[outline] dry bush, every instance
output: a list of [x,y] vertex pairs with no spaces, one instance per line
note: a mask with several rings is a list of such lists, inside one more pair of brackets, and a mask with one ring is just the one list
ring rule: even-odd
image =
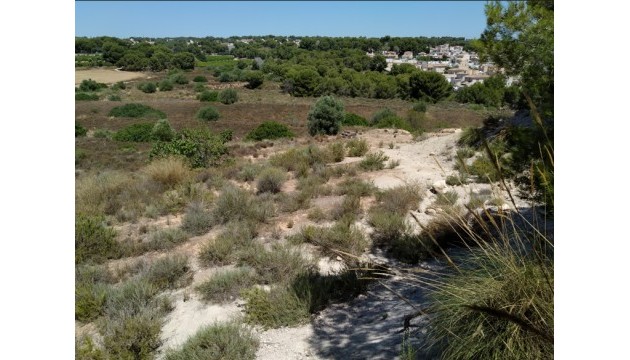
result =
[[190,176],[190,171],[188,166],[182,158],[176,157],[169,157],[165,158],[156,159],[143,169],[143,170],[152,180],[168,188],[172,188],[188,179]]

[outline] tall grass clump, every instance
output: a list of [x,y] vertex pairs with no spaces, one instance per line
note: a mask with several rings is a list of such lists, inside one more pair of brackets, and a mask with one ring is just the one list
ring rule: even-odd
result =
[[108,259],[116,258],[120,256],[121,252],[120,244],[115,240],[116,234],[115,230],[105,225],[103,217],[84,215],[80,214],[75,217],[75,264],[87,262],[101,263]]
[[410,210],[417,209],[419,203],[422,199],[421,186],[415,183],[410,183],[404,185],[382,191],[377,194],[376,199],[378,202],[378,207],[383,210],[389,212],[404,215]]
[[256,271],[257,277],[260,283],[267,284],[281,283],[285,284],[296,277],[298,274],[314,270],[316,265],[310,260],[304,258],[298,250],[289,246],[274,244],[270,250],[266,250],[261,244],[253,244],[238,253],[237,265],[242,266],[250,266]]
[[344,145],[345,144],[336,142],[329,145],[328,149],[331,154],[332,154],[332,158],[334,162],[342,162],[345,157],[345,150]]
[[347,152],[347,156],[354,157],[359,157],[365,155],[369,149],[369,145],[365,139],[352,139],[346,143]]
[[232,222],[228,223],[223,231],[213,239],[203,245],[198,255],[200,262],[205,266],[219,266],[226,265],[238,259],[238,252],[250,246],[252,241],[256,234],[255,224],[249,222],[244,221],[240,222]]
[[286,178],[286,174],[284,170],[274,167],[270,167],[265,169],[259,174],[257,182],[257,189],[258,193],[263,193],[267,192],[275,194],[281,191],[282,185]]
[[167,188],[173,188],[188,179],[190,175],[190,170],[188,164],[180,157],[168,157],[164,158],[159,158],[154,160],[148,165],[142,171],[148,175],[150,179]]
[[190,274],[190,267],[187,256],[182,255],[175,255],[162,258],[152,263],[142,275],[147,282],[159,290],[172,289],[178,288],[186,285],[191,278],[186,276]]
[[254,360],[259,343],[252,331],[237,322],[229,322],[227,323],[220,323],[204,327],[199,330],[192,336],[178,349],[167,352],[164,359],[167,360],[188,360],[193,359],[216,360]]
[[373,171],[380,170],[384,169],[385,165],[384,163],[390,158],[381,151],[374,153],[368,153],[364,158],[359,164],[360,168],[367,171]]
[[214,274],[211,278],[196,287],[196,291],[201,294],[202,298],[206,301],[221,302],[225,302],[234,300],[239,295],[242,290],[255,284],[256,279],[255,274],[251,268],[243,267],[232,270],[228,270]]
[[207,232],[212,228],[213,224],[213,217],[211,212],[207,211],[203,203],[198,202],[194,202],[189,205],[183,218],[181,227],[185,231],[193,235],[201,235]]
[[329,256],[335,256],[340,255],[339,251],[357,256],[361,255],[369,245],[368,241],[365,237],[362,231],[355,226],[343,221],[339,221],[330,227],[326,227],[306,226],[297,234],[290,237],[289,240],[294,243],[310,243],[319,246],[323,254]]

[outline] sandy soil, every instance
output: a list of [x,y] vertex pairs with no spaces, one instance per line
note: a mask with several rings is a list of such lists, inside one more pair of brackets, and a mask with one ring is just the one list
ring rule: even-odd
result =
[[112,84],[121,81],[126,81],[139,78],[145,78],[149,75],[143,73],[137,72],[119,71],[111,69],[89,69],[87,70],[75,70],[75,85],[80,84],[83,80],[90,79],[94,80],[101,83]]

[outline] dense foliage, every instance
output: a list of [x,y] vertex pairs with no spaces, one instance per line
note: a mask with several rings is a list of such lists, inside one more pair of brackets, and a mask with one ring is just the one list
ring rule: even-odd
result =
[[273,121],[265,121],[247,134],[246,139],[258,141],[266,139],[291,138],[295,135],[291,131],[286,125]]
[[157,142],[153,147],[150,153],[150,158],[163,157],[167,157],[173,155],[180,155],[186,157],[192,167],[204,167],[218,163],[223,155],[227,154],[227,147],[225,146],[226,136],[216,135],[207,130],[191,130],[187,129],[176,134],[172,140],[168,142]]
[[308,127],[310,135],[323,134],[330,135],[334,135],[338,133],[345,115],[343,102],[330,96],[324,96],[315,103],[308,114]]

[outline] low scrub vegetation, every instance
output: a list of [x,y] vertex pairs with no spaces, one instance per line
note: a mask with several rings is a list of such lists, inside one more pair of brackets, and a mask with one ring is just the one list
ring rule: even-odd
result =
[[75,93],[75,100],[78,101],[95,101],[99,100],[99,95],[97,94],[91,93],[77,92],[79,93]]
[[115,240],[116,232],[112,229],[104,224],[104,219],[97,216],[89,216],[78,214],[75,219],[75,264],[87,262],[99,263],[109,259],[120,257],[121,251],[119,243]]
[[167,360],[188,360],[193,359],[216,360],[254,360],[259,343],[252,331],[236,322],[228,322],[207,326],[199,330],[192,336],[178,349],[167,352],[164,359]]
[[239,295],[242,290],[255,284],[256,279],[254,271],[250,268],[245,267],[241,267],[233,270],[228,270],[214,274],[210,279],[201,284],[196,287],[196,291],[200,293],[202,297],[205,301],[222,302],[232,301]]
[[258,193],[266,193],[266,192],[275,194],[281,191],[282,185],[286,178],[286,174],[284,170],[274,167],[270,167],[265,169],[259,174],[257,182],[257,187]]
[[265,121],[259,125],[254,129],[247,134],[246,139],[249,140],[260,141],[266,139],[273,140],[271,139],[286,138],[293,138],[294,136],[293,132],[285,125],[274,121]]
[[168,188],[172,188],[184,182],[190,175],[189,167],[181,157],[169,157],[165,158],[160,158],[155,160],[148,165],[143,170],[152,180]]
[[218,111],[215,107],[211,106],[207,106],[202,108],[197,112],[196,117],[197,119],[205,121],[215,121],[219,119],[220,115]]
[[346,143],[346,146],[348,153],[347,155],[353,157],[359,157],[364,155],[368,152],[369,148],[369,146],[366,140],[364,139],[352,139]]
[[373,171],[380,170],[384,169],[386,161],[390,158],[381,151],[373,153],[368,153],[363,160],[359,163],[359,167],[364,170],[369,171]]
[[218,97],[219,93],[217,91],[203,90],[198,94],[197,98],[202,102],[213,102],[218,101]]
[[218,96],[218,100],[222,103],[227,105],[232,104],[233,104],[238,101],[238,94],[236,90],[234,89],[225,89],[220,92]]
[[245,221],[238,221],[228,223],[223,231],[213,239],[206,243],[201,249],[198,255],[199,259],[204,266],[219,266],[226,265],[237,260],[239,252],[250,246],[253,239],[256,233],[255,224]]
[[113,140],[119,141],[132,142],[148,142],[152,140],[152,135],[154,124],[150,123],[137,123],[129,125],[118,131],[113,135]]
[[108,115],[114,117],[120,117],[143,118],[156,118],[154,119],[166,118],[166,114],[158,110],[142,104],[131,103],[112,108]]
[[138,84],[137,88],[143,92],[146,93],[154,93],[157,91],[157,87],[155,83],[151,82],[144,82],[146,83],[142,83]]
[[330,256],[335,256],[340,255],[339,251],[357,256],[361,255],[369,245],[368,241],[360,230],[353,225],[348,224],[346,221],[340,221],[329,227],[324,227],[306,226],[297,234],[290,237],[290,241],[294,243],[310,243],[319,246],[324,254]]
[[365,118],[353,113],[346,112],[344,117],[342,121],[342,125],[347,126],[362,126],[366,127],[370,125],[366,119]]

